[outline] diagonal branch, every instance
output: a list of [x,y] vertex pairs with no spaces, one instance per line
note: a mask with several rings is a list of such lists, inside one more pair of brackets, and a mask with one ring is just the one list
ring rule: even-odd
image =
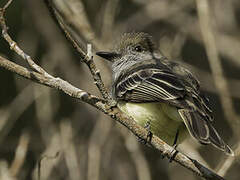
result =
[[81,59],[88,67],[93,77],[95,83],[102,95],[104,99],[110,100],[111,98],[107,91],[103,82],[100,74],[94,62],[93,63],[93,59],[92,54],[90,57],[86,55],[86,54],[83,50],[78,44],[76,40],[74,39],[72,35],[68,30],[67,26],[61,18],[61,17],[57,11],[54,7],[51,0],[44,0],[45,3],[51,14],[51,15],[60,29],[64,34],[67,39],[70,43],[75,49],[78,53]]
[[9,1],[8,2],[4,7],[5,8],[0,9],[0,24],[2,31],[2,35],[5,40],[9,43],[11,51],[12,50],[13,50],[20,56],[25,60],[26,60],[28,64],[29,64],[32,69],[40,73],[46,75],[44,76],[48,76],[48,74],[39,66],[33,61],[31,57],[24,52],[17,44],[16,42],[12,40],[12,39],[8,33],[8,28],[5,21],[4,14],[6,9],[10,4],[12,1],[13,0]]
[[[109,106],[110,98],[106,101],[99,98],[84,91],[57,77],[57,78],[49,74],[43,69],[34,63],[30,56],[26,58],[26,53],[22,51],[19,47],[16,42],[13,41],[9,35],[6,30],[8,29],[5,22],[4,13],[12,1],[9,0],[5,6],[0,11],[0,23],[2,30],[2,34],[5,39],[9,44],[10,47],[13,47],[12,50],[19,54],[22,58],[26,60],[34,70],[30,70],[15,63],[5,58],[0,56],[0,67],[2,67],[25,78],[29,79],[38,83],[44,85],[60,90],[72,97],[76,98],[84,102],[89,104],[108,115],[108,116],[117,121],[129,129],[133,134],[142,139],[146,139],[147,130],[139,125],[133,120],[129,117],[120,111],[118,108]],[[196,161],[179,152],[175,157],[174,161],[198,175],[206,179],[211,180],[225,180],[209,169],[205,167]],[[100,76],[93,61],[89,63],[87,62],[92,59],[83,52],[78,46],[75,40],[71,36],[67,30],[67,29],[61,26],[61,22],[59,20],[59,24],[65,35],[70,41],[77,51],[84,62],[89,65],[93,77],[98,78],[99,82],[95,82],[100,86],[99,89],[103,94],[104,91],[103,97],[110,97],[105,90]],[[174,148],[170,146],[159,138],[153,135],[151,142],[148,142],[147,145],[157,150],[166,157],[171,158]],[[46,0],[44,1],[47,3],[50,1]],[[14,42],[14,46],[10,45]],[[50,8],[51,11],[55,9]],[[90,56],[90,49],[89,54]]]
[[0,67],[2,67],[25,78],[29,79],[36,82],[62,91],[70,96],[81,100],[101,110],[103,105],[104,106],[106,102],[106,101],[103,100],[84,91],[74,86],[58,77],[56,78],[50,75],[48,76],[44,76],[44,75],[21,66],[5,58],[0,56]]
[[[103,112],[115,120],[119,122],[129,129],[129,130],[139,138],[146,139],[146,134],[147,134],[146,130],[124,114],[117,108],[112,108],[106,104],[106,102],[88,93],[73,86],[69,83],[59,78],[47,78],[37,72],[31,71],[8,60],[0,56],[0,66],[6,69],[23,77],[44,85],[57,89],[61,90],[70,96],[78,99],[89,104]],[[214,180],[215,179],[210,177],[219,177],[215,173],[210,170],[206,168],[195,160],[193,160],[185,155],[179,152],[176,156],[174,160],[183,166],[189,169],[198,175],[210,180]],[[170,146],[157,137],[153,135],[152,141],[147,145],[158,150],[163,154],[169,158],[170,158],[174,149]]]

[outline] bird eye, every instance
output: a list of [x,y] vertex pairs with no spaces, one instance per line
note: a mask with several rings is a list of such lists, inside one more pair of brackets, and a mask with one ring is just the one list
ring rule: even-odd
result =
[[138,52],[142,52],[143,50],[141,46],[139,45],[135,47],[134,50]]

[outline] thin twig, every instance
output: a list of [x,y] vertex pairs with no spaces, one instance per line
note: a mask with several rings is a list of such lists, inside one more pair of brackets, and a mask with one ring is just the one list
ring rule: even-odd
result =
[[[10,131],[13,127],[17,120],[21,116],[23,112],[25,112],[28,107],[33,103],[33,101],[41,95],[42,95],[42,91],[39,91],[39,95],[34,97],[30,95],[32,91],[33,87],[33,84],[29,84],[31,85],[26,86],[15,98],[9,105],[7,109],[2,111],[1,113],[0,122],[0,143],[3,143],[4,140],[9,133]],[[1,57],[0,59],[0,65],[1,63]],[[22,104],[20,107],[19,104]]]
[[41,179],[50,179],[51,174],[53,171],[53,170],[61,160],[61,158],[55,158],[54,160],[46,162],[44,162],[44,158],[47,156],[48,157],[52,155],[52,156],[58,154],[56,155],[61,155],[61,150],[60,152],[61,146],[60,135],[58,131],[54,131],[52,136],[49,136],[48,143],[46,143],[46,149],[41,153],[40,158],[39,158],[35,167],[34,172],[32,175],[32,179],[40,180]]
[[9,171],[8,164],[6,161],[2,161],[1,159],[0,164],[0,179],[3,180],[1,179],[8,180],[16,180],[16,178],[12,177]]
[[8,33],[8,28],[5,21],[4,14],[6,10],[7,6],[8,8],[10,4],[12,1],[13,0],[9,1],[8,2],[4,7],[5,8],[0,9],[0,24],[2,31],[2,35],[5,40],[9,43],[11,51],[12,50],[13,50],[25,60],[26,60],[28,64],[29,64],[32,69],[44,75],[44,76],[48,76],[48,74],[39,66],[33,61],[31,57],[24,52],[17,44],[16,42],[12,40],[12,39]]
[[68,119],[62,119],[60,125],[60,130],[61,144],[63,152],[63,156],[64,156],[69,173],[70,179],[74,180],[75,179],[81,179],[82,176],[78,169],[80,169],[79,164],[77,160],[77,154],[76,147],[74,143],[73,135],[73,131],[72,127],[70,123],[71,121]]
[[38,180],[41,180],[41,167],[42,161],[45,159],[49,159],[47,160],[51,159],[55,159],[59,156],[60,152],[58,152],[60,151],[56,152],[56,154],[52,156],[46,155],[44,155],[39,159],[37,167],[37,174]]
[[61,18],[58,14],[54,7],[50,1],[51,0],[44,0],[45,3],[48,8],[50,13],[60,29],[64,34],[67,39],[78,53],[82,61],[87,64],[88,67],[93,77],[95,83],[102,95],[104,99],[110,100],[111,98],[107,91],[103,82],[100,74],[96,67],[95,63],[93,61],[93,57],[88,57],[84,51],[81,48],[76,41],[72,36],[72,35],[68,30],[66,26],[62,20],[61,22]]
[[102,30],[101,28],[102,36],[102,41],[105,42],[109,42],[113,34],[114,25],[114,21],[116,14],[117,11],[119,7],[119,0],[114,0],[110,1],[107,1],[106,4],[104,11],[103,17],[101,17],[102,21]]
[[239,135],[239,118],[235,112],[234,109],[232,100],[228,89],[228,85],[226,80],[224,76],[223,70],[221,62],[219,58],[218,51],[216,45],[214,35],[218,32],[213,32],[213,28],[212,30],[210,23],[210,17],[208,2],[207,0],[196,0],[199,18],[200,26],[202,33],[202,34],[206,48],[207,53],[209,62],[213,75],[214,80],[216,87],[218,90],[223,108],[224,109],[224,113],[226,117],[229,122],[229,124],[234,132],[235,135]]
[[151,180],[151,177],[150,168],[146,158],[142,150],[137,142],[134,137],[129,135],[129,133],[125,132],[126,130],[127,129],[122,129],[125,130],[125,131],[121,131],[125,141],[125,145],[130,154],[135,165],[138,177],[139,180]]
[[112,124],[114,124],[110,121],[104,121],[103,119],[107,118],[102,114],[100,115],[99,115],[93,130],[90,137],[88,145],[88,165],[87,180],[96,180],[100,179],[101,161],[105,158],[101,158],[101,153],[104,148],[105,150],[105,143],[108,142],[111,137],[110,136],[110,131],[112,128]]
[[20,170],[23,165],[26,155],[28,148],[29,141],[30,139],[29,134],[25,132],[25,133],[22,134],[19,140],[19,144],[16,150],[14,159],[12,163],[10,168],[10,172],[13,177],[16,177],[18,174]]
[[[68,26],[66,27],[70,27],[71,31],[73,34],[74,39],[78,38],[80,36],[82,37],[79,39],[79,45],[81,45],[81,47],[84,47],[86,43],[84,41],[90,42],[93,44],[94,48],[98,47],[102,45],[97,36],[95,30],[89,21],[89,18],[86,9],[85,4],[83,1],[75,0],[71,0],[67,1],[64,0],[60,1],[53,1],[54,8],[64,21],[64,23]],[[94,39],[93,43],[91,41]],[[84,39],[83,41],[81,40]]]
[[101,77],[100,72],[96,67],[96,66],[93,60],[92,45],[90,44],[86,45],[88,46],[87,51],[87,57],[89,58],[86,58],[85,62],[87,65],[93,77],[94,81],[94,82],[98,88],[102,95],[104,99],[110,100],[111,98],[108,93],[105,87]]
[[3,9],[2,7],[3,12],[7,9],[12,2],[14,0],[10,0],[4,5]]
[[40,74],[37,72],[29,70],[28,69],[8,60],[7,59],[0,56],[0,66],[23,77],[31,80],[36,82],[53,88],[58,89],[71,96],[79,99],[87,103],[92,105],[97,108],[100,109],[105,105],[106,101],[101,99],[86,92],[78,88],[77,88],[66,81],[65,81],[60,78],[56,78],[51,76],[49,77],[45,77],[44,75]]

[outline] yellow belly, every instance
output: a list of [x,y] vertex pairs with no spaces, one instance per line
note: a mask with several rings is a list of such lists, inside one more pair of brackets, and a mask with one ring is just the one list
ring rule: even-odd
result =
[[187,132],[186,128],[176,108],[165,103],[129,103],[122,101],[117,104],[121,111],[122,111],[133,118],[135,121],[143,127],[145,126],[147,122],[150,122],[150,129],[152,133],[160,138],[170,145],[172,145],[174,141],[174,139],[178,129],[179,129],[179,134],[177,143],[181,142],[186,138]]

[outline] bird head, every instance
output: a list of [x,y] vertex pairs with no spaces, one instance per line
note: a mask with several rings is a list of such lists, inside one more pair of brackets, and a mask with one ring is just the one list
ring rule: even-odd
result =
[[[130,59],[140,59],[140,57],[148,55],[151,55],[155,49],[155,47],[151,37],[149,34],[141,32],[137,33],[133,32],[135,33],[126,33],[122,35],[122,36],[115,47],[112,51],[106,52],[100,51],[102,52],[98,52],[95,54],[109,61],[114,62],[120,60],[129,60],[129,58],[123,58],[127,56],[133,57]],[[133,58],[136,57],[138,58]]]

